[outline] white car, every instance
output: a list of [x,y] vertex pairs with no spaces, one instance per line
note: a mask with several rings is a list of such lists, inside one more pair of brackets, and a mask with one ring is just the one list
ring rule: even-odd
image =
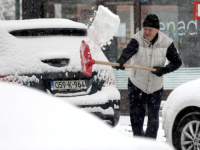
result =
[[[31,20],[20,20],[0,21],[0,80],[6,82],[14,82],[36,88],[75,104],[86,110],[95,114],[113,126],[116,126],[119,120],[120,114],[120,94],[115,85],[113,71],[111,66],[93,65],[91,77],[84,74],[81,69],[80,47],[83,40],[88,41],[89,39],[87,35],[88,31],[88,27],[84,24],[75,22],[67,19],[33,19]],[[105,61],[108,61],[103,52],[92,47],[91,48],[91,52],[93,59]]]
[[90,149],[95,150],[144,150],[174,150],[171,146],[165,143],[157,142],[153,140],[146,140],[138,138],[130,138],[122,135],[109,126],[92,115],[81,110],[75,107],[63,100],[55,97],[53,97],[33,89],[1,82],[0,87],[1,94],[0,99],[0,149],[3,150],[7,149],[12,150],[82,150],[86,150]]
[[172,91],[164,105],[162,112],[163,122],[163,128],[165,132],[167,140],[167,142],[171,143],[177,150],[199,150],[200,148],[200,79],[192,81],[183,84]]

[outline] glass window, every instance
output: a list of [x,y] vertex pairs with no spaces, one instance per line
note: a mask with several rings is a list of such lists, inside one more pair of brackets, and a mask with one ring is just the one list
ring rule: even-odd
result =
[[198,27],[199,21],[195,20],[193,17],[193,2],[195,1],[184,1],[184,2],[179,0],[175,2],[169,1],[168,1],[151,0],[146,3],[142,3],[141,10],[141,23],[142,23],[146,15],[152,13],[156,14],[159,18],[160,20],[160,31],[165,33],[166,34],[174,40],[174,43],[181,57],[183,62],[182,67],[199,67],[200,65],[200,57],[199,52],[200,52],[199,48],[200,46],[198,40],[200,37]]

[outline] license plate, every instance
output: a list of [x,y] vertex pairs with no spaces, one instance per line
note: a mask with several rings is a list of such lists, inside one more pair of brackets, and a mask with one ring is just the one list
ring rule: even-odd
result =
[[85,82],[85,80],[71,80],[69,81],[53,81],[49,82],[51,83],[51,89],[56,90],[72,89],[85,89],[87,88]]

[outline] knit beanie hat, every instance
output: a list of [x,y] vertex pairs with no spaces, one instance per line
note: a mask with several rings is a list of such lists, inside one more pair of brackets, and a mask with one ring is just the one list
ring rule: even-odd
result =
[[150,27],[155,28],[159,30],[160,26],[159,24],[159,20],[157,16],[154,14],[151,14],[147,15],[143,23],[143,27]]

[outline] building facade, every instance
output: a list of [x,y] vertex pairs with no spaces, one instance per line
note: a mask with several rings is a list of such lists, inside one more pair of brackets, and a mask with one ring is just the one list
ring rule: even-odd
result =
[[184,2],[180,0],[119,0],[22,0],[22,19],[41,18],[65,18],[84,23],[90,25],[91,23],[90,18],[93,16],[99,5],[103,5],[119,16],[121,20],[121,23],[119,27],[119,31],[115,37],[113,43],[111,47],[108,46],[108,51],[113,55],[107,56],[110,61],[115,61],[130,40],[133,35],[134,34],[141,29],[142,22],[147,14],[154,13],[160,18],[160,31],[165,33],[173,39],[177,48],[178,49],[183,60],[183,67],[198,67],[200,64],[199,59],[200,55],[196,55],[199,51],[198,49],[199,45],[198,41],[199,33],[198,26],[199,22],[193,18],[193,4],[194,0],[185,0]]
[[[94,18],[93,17],[99,5],[103,5],[119,16],[121,21],[118,32],[113,39],[111,45],[105,45],[106,50],[103,50],[109,61],[114,62],[117,60],[123,50],[129,42],[131,38],[137,31],[141,30],[143,21],[146,15],[152,13],[156,14],[160,20],[160,31],[163,32],[173,39],[176,47],[182,59],[183,63],[180,69],[180,72],[176,72],[169,76],[165,77],[163,100],[165,100],[170,92],[176,87],[185,82],[198,78],[200,74],[198,72],[200,65],[200,42],[198,42],[200,38],[200,32],[199,21],[193,18],[193,6],[194,0],[122,0],[22,0],[22,19],[43,18],[64,18],[79,22],[81,22],[90,26],[92,22],[90,18]],[[126,81],[127,76],[120,76],[116,78],[117,86],[121,93],[122,97],[122,102],[121,109],[123,114],[128,114],[128,106],[127,79]]]

